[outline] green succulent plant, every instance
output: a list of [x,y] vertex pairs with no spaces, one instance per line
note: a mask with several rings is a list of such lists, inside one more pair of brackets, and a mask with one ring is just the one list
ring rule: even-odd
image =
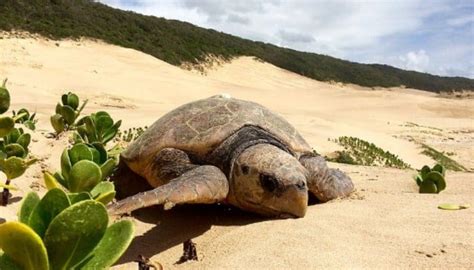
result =
[[6,87],[7,79],[4,79],[4,80],[1,86],[0,87],[0,114],[2,114],[9,110],[10,104],[10,96],[9,92]]
[[445,171],[446,173],[445,167],[437,163],[432,169],[428,165],[423,166],[419,173],[415,176],[415,180],[419,188],[419,193],[438,193],[442,191],[446,188],[445,175]]
[[86,105],[87,101],[86,99],[79,108],[80,103],[79,98],[75,93],[69,92],[68,94],[63,94],[61,98],[61,102],[56,105],[55,115],[51,116],[50,121],[56,133],[59,134],[64,131],[71,129],[75,126],[75,122]]
[[[24,117],[25,115],[24,113],[20,113],[12,117],[4,116],[0,116],[0,137],[4,137],[8,135],[13,129],[16,121],[20,118]],[[0,114],[7,112],[10,106],[10,96],[9,92],[6,87],[6,85],[7,79],[5,79],[3,83],[0,87]]]
[[[26,133],[22,129],[15,128],[15,123],[29,117],[28,112],[22,109],[18,113],[14,113],[13,117],[4,116],[0,116],[0,137],[2,138],[0,141],[0,169],[6,176],[6,181],[4,185],[2,185],[3,190],[0,204],[4,206],[8,204],[10,191],[12,188],[10,181],[22,175],[31,164],[36,161],[33,159],[27,160],[28,152],[28,147],[31,141],[31,135]],[[6,87],[7,78],[5,79],[0,89],[0,113],[2,114],[9,110],[10,103],[10,94]]]
[[91,143],[101,143],[105,145],[114,138],[117,134],[121,125],[121,120],[114,123],[114,121],[108,113],[104,111],[100,111],[92,114],[90,116],[86,116],[79,120],[77,124],[77,131],[76,140],[80,142]]
[[27,133],[26,134],[22,128],[13,128],[11,132],[0,141],[0,151],[6,154],[6,158],[14,156],[22,158],[26,158],[28,154],[28,147],[31,141],[31,135]]
[[0,250],[0,269],[11,270],[15,269],[40,270],[73,269],[107,269],[121,257],[133,240],[134,230],[132,222],[128,220],[123,220],[108,226],[109,219],[104,205],[87,197],[83,197],[73,201],[62,189],[50,189],[41,200],[35,192],[29,193],[23,200],[18,216],[18,222],[12,221],[0,224]]
[[[36,128],[37,119],[35,119],[36,113],[30,114],[30,113],[27,109],[23,108],[19,110],[17,111],[19,112],[13,111],[12,110],[13,116],[13,118],[16,118],[15,123],[20,123],[31,130],[35,130]],[[18,116],[22,116],[20,117],[18,119]]]
[[117,165],[117,159],[109,157],[102,144],[98,143],[89,144],[79,143],[74,145],[71,149],[65,149],[61,156],[61,171],[54,174],[45,171],[44,177],[45,183],[48,188],[53,188],[62,187],[73,193],[87,192],[92,198],[105,204],[109,203],[115,197],[115,189],[113,184],[106,179],[113,173]]

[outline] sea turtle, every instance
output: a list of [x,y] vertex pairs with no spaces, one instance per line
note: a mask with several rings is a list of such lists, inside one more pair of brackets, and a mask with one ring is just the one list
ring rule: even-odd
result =
[[[350,178],[340,170],[328,168],[324,159],[316,154],[294,127],[281,117],[259,104],[222,95],[219,95],[182,105],[160,118],[121,154],[121,162],[131,170],[145,179],[154,189],[133,195],[109,206],[109,213],[116,214],[127,213],[140,208],[162,204],[166,210],[177,204],[192,203],[210,204],[218,202],[226,203],[242,209],[267,216],[282,217],[304,217],[308,202],[308,191],[314,194],[319,201],[323,202],[349,194],[355,188]],[[127,189],[136,182],[130,182],[117,189]]]

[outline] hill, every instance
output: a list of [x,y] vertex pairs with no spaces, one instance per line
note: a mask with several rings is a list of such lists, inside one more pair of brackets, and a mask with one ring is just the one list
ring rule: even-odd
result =
[[407,87],[436,92],[458,90],[474,90],[474,80],[460,77],[443,77],[412,71],[407,71],[384,65],[356,63],[314,53],[301,52],[260,42],[256,42],[209,29],[201,28],[188,23],[151,16],[146,16],[132,12],[112,8],[90,0],[1,0],[0,5],[0,29],[5,30],[19,29],[41,34],[54,39],[67,38],[77,38],[82,36],[100,39],[109,43],[139,50],[172,64],[179,65],[186,63],[201,63],[209,54],[227,59],[238,56],[254,56],[281,68],[321,81],[334,81],[372,87],[376,86],[389,87],[403,85]]

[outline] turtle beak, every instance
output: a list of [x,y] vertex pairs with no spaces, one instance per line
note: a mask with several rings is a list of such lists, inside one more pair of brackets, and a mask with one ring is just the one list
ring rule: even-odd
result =
[[300,182],[299,184],[288,186],[285,192],[279,200],[284,202],[284,205],[281,206],[281,214],[279,214],[279,218],[300,218],[305,216],[308,205],[308,191],[306,185]]

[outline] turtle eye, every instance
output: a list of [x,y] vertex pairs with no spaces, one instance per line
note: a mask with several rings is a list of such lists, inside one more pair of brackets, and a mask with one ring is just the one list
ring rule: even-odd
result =
[[278,181],[272,176],[264,174],[260,174],[259,179],[260,177],[260,183],[263,188],[268,191],[271,192],[278,188]]

